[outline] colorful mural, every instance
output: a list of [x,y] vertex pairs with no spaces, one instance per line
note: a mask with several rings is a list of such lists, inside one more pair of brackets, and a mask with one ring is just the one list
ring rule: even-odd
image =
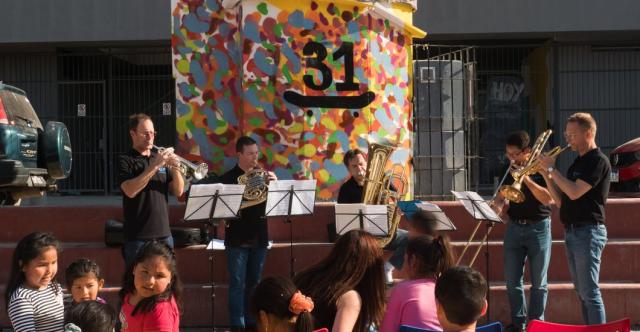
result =
[[412,36],[422,37],[425,33],[396,19],[378,6],[349,0],[333,1],[258,1],[174,0],[172,44],[176,92],[178,152],[187,157],[200,156],[209,163],[211,170],[221,173],[235,164],[235,140],[244,133],[257,140],[261,149],[261,164],[282,179],[318,179],[318,199],[327,200],[335,198],[340,184],[349,177],[342,161],[343,155],[348,149],[358,147],[366,151],[367,140],[396,142],[400,146],[392,156],[392,161],[406,165],[406,174],[411,174],[412,126],[410,55]]

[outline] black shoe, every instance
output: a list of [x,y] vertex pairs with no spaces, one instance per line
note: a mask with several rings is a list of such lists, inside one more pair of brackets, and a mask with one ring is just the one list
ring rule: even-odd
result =
[[243,332],[246,330],[243,327],[239,326],[231,326],[230,328],[230,332]]
[[246,325],[244,331],[247,332],[258,332],[256,324],[248,324],[250,325]]

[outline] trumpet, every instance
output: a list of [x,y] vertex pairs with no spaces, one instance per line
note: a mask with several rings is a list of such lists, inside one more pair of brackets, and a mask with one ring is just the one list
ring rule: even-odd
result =
[[[535,173],[538,171],[539,163],[539,159],[543,147],[551,134],[552,130],[547,130],[536,140],[536,144],[534,144],[533,151],[530,157],[523,168],[515,170],[511,172],[514,182],[512,185],[504,185],[500,187],[500,194],[508,200],[517,203],[522,203],[525,198],[521,190],[523,179],[527,176]],[[557,146],[547,153],[542,155],[553,157],[558,156],[567,149],[570,145],[563,147]]]
[[163,147],[159,147],[155,145],[152,146],[159,152],[169,151],[170,153],[175,155],[176,159],[181,163],[178,169],[186,178],[193,178],[196,180],[200,180],[207,176],[208,170],[208,165],[205,163],[195,164],[180,156],[174,153],[174,148],[172,147],[167,148]]

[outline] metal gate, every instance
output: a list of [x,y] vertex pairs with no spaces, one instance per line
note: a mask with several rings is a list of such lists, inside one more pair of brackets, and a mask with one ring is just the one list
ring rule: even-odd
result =
[[106,90],[104,81],[58,82],[58,109],[61,116],[61,121],[66,124],[70,135],[73,152],[73,158],[72,171],[67,179],[59,182],[59,191],[67,193],[107,193],[108,181],[107,148],[106,150],[107,132]]

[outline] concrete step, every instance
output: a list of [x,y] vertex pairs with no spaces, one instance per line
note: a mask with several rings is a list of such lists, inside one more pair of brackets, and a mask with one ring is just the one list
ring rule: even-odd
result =
[[[636,283],[603,283],[600,285],[603,295],[608,321],[629,317],[632,324],[640,324],[640,304],[637,300],[640,295],[640,286]],[[546,310],[545,319],[553,322],[569,324],[582,324],[579,299],[571,283],[552,283],[549,287],[548,301]],[[212,325],[212,296],[210,284],[187,284],[184,288],[184,313],[181,319],[181,327],[207,327]],[[498,284],[492,284],[489,299],[489,321],[501,321],[508,324],[510,320],[510,315],[505,286]],[[228,288],[227,284],[216,284],[214,309],[216,326],[228,326],[228,312],[227,308]],[[117,294],[119,287],[108,287],[99,295],[116,308],[119,301]],[[4,309],[0,313],[0,325],[7,327],[9,323]],[[482,324],[487,321],[487,316],[481,319]]]
[[[91,206],[75,207],[55,206],[53,207],[2,207],[0,214],[0,227],[4,230],[0,235],[0,242],[14,242],[34,230],[49,231],[65,242],[104,242],[104,222],[108,219],[122,220],[122,209],[118,206]],[[291,230],[293,231],[293,242],[324,242],[328,241],[327,225],[334,222],[334,203],[317,203],[313,215],[294,217],[292,225],[286,224],[283,218],[269,218],[270,239],[279,242],[289,242]],[[635,226],[635,221],[640,219],[640,198],[628,199],[609,199],[606,208],[609,238],[640,238],[640,228]],[[467,241],[476,223],[458,202],[436,202],[457,226],[458,230],[450,233],[451,239],[459,241]],[[170,210],[170,218],[173,225],[198,226],[198,223],[180,223],[184,213],[184,205],[171,205]],[[555,210],[552,229],[554,239],[562,239],[565,233]],[[504,225],[497,225],[490,235],[490,240],[501,240],[504,235]],[[224,228],[221,224],[218,228],[218,237],[223,238]],[[403,220],[400,227],[407,226]]]
[[[640,240],[610,240],[603,253],[600,277],[602,282],[640,282],[640,275],[636,272],[640,270]],[[176,249],[181,279],[186,283],[209,283],[211,278],[210,256],[213,252],[214,272],[214,282],[224,283],[228,280],[225,252],[218,250],[213,251],[205,250],[204,244]],[[109,248],[99,243],[63,243],[63,252],[59,267],[58,279],[63,282],[65,268],[73,261],[82,257],[91,258],[97,262],[107,283],[111,285],[119,285],[124,271],[120,248]],[[291,254],[294,259],[294,273],[314,264],[326,256],[331,249],[332,243],[294,243],[292,249],[288,243],[276,243],[269,251],[264,269],[267,274],[289,275],[290,270]],[[503,257],[504,253],[501,241],[490,241],[489,246],[489,271],[486,270],[486,246],[483,246],[473,267],[481,272],[491,281],[504,281]],[[552,246],[552,254],[548,275],[549,281],[571,281],[567,265],[564,243],[560,240],[554,240]],[[4,243],[0,249],[0,265],[9,266],[15,243]],[[480,244],[476,242],[471,244],[461,263],[468,265]],[[454,247],[459,256],[466,243],[461,242],[453,242]],[[0,277],[0,283],[5,284],[9,273],[2,273]],[[529,280],[527,271],[524,279]]]

